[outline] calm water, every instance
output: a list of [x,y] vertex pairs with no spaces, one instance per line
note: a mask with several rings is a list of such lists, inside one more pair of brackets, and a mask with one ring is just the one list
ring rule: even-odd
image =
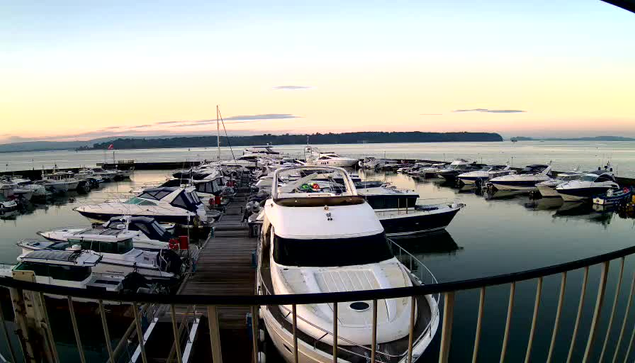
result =
[[[450,161],[455,158],[469,158],[480,162],[499,163],[510,163],[517,167],[532,163],[547,163],[552,160],[556,170],[570,170],[580,166],[584,169],[594,169],[610,160],[620,175],[635,177],[635,142],[548,142],[530,141],[514,143],[509,142],[489,143],[434,143],[313,145],[324,151],[333,151],[355,157],[372,156],[394,158],[414,158]],[[96,163],[113,160],[112,152],[97,151],[63,151],[18,153],[8,153],[0,154],[0,170],[16,170],[39,169],[43,167],[51,167],[56,164],[61,167],[76,167],[82,165],[92,166]],[[115,151],[115,159],[120,160],[155,161],[176,161],[214,159],[217,155],[216,147],[200,148],[125,150]],[[303,145],[282,145],[275,148],[294,156],[302,156]],[[231,158],[231,153],[229,148],[221,148],[222,158]],[[234,155],[240,155],[245,147],[238,147],[234,149]]]
[[[552,200],[531,200],[526,196],[495,196],[491,199],[444,185],[437,181],[417,182],[406,176],[395,174],[366,174],[368,180],[388,180],[399,187],[417,190],[425,201],[432,203],[455,200],[467,204],[449,227],[447,232],[400,242],[408,249],[422,259],[440,281],[460,280],[541,267],[616,250],[632,245],[635,234],[635,220],[622,218],[616,214],[595,212],[584,206],[571,205]],[[165,179],[169,172],[139,172],[134,173],[133,181],[110,184],[87,195],[76,195],[56,200],[54,205],[31,207],[27,213],[8,220],[0,220],[0,262],[12,263],[19,252],[14,242],[24,238],[37,238],[35,231],[74,225],[88,225],[87,221],[71,209],[81,204],[124,195],[136,187]],[[488,289],[480,354],[480,362],[498,361],[507,310],[509,286]],[[456,299],[451,360],[460,362],[470,360],[478,305],[478,291],[459,292]],[[534,301],[536,281],[518,283],[507,361],[514,362],[524,358]],[[547,354],[558,295],[560,277],[556,276],[545,279],[532,360],[536,362],[544,361]],[[565,361],[571,337],[581,285],[581,270],[569,274],[564,311],[558,336],[555,361]],[[597,290],[600,269],[596,267],[591,270],[584,314],[573,361],[579,361],[583,353]],[[627,259],[620,302],[611,340],[615,341],[623,318],[626,299],[634,269],[631,259]],[[600,328],[599,345],[603,341],[617,278],[618,264],[613,262]],[[90,331],[86,343],[94,359],[104,358],[106,353],[99,332],[90,327],[98,322],[83,322],[79,329]],[[72,333],[67,330],[68,321],[61,319],[54,328],[67,333],[67,337],[59,344],[65,351],[65,362],[79,361],[73,353]],[[635,317],[631,316],[626,334],[629,338]],[[434,353],[429,353],[421,361],[434,360]],[[612,357],[614,346],[609,345],[608,354]],[[5,356],[6,346],[0,345]],[[483,145],[484,150],[493,146]]]

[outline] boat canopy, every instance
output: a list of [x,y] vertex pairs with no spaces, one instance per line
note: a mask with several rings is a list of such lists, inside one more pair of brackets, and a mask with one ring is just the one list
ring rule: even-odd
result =
[[71,251],[49,250],[36,250],[17,257],[20,262],[26,262],[65,265],[72,265],[93,267],[101,260],[101,256],[92,252],[82,251]]

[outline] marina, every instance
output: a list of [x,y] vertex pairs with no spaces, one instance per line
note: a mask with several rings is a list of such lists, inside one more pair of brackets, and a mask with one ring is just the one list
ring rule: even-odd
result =
[[[401,229],[417,224],[434,225],[432,220],[412,221],[420,215],[427,215],[442,206],[452,211],[452,217],[438,227],[419,228],[412,233],[390,232],[394,226],[382,223],[386,233],[393,238],[391,251],[406,268],[417,273],[432,271],[432,276],[420,275],[435,287],[437,281],[448,283],[498,276],[550,266],[629,248],[634,223],[627,209],[596,207],[591,200],[574,203],[566,202],[558,197],[488,188],[482,183],[459,183],[460,178],[420,177],[407,165],[415,165],[409,160],[398,173],[394,167],[350,170],[362,196],[375,210],[378,220],[397,217],[404,221]],[[146,359],[154,361],[168,355],[175,357],[175,346],[170,353],[162,347],[163,337],[172,331],[172,314],[182,330],[181,358],[197,362],[212,357],[225,361],[253,361],[254,350],[258,358],[272,362],[295,359],[281,345],[271,341],[263,320],[254,325],[252,317],[264,314],[249,305],[231,303],[234,295],[238,300],[257,296],[259,225],[257,220],[266,190],[254,189],[259,177],[267,174],[242,172],[225,179],[234,185],[232,194],[212,209],[206,206],[216,198],[207,196],[205,205],[213,220],[209,235],[186,227],[178,233],[190,232],[194,249],[182,280],[172,293],[189,299],[222,297],[226,303],[213,308],[179,303],[173,310],[159,303],[151,305],[140,312],[151,325],[142,324]],[[172,170],[135,170],[130,180],[109,183],[88,193],[68,193],[53,199],[53,206],[28,205],[24,212],[0,221],[3,232],[0,248],[7,264],[21,253],[16,241],[36,238],[32,225],[36,222],[40,231],[54,231],[66,225],[85,226],[88,222],[75,211],[79,206],[111,199],[127,199],[146,190],[156,194],[160,190],[152,187],[162,184],[176,172]],[[506,333],[504,312],[509,302],[508,290],[498,286],[488,289],[488,302],[482,313],[488,317],[480,340],[479,361],[498,359],[504,334],[510,336],[504,345],[508,361],[515,361],[525,354],[527,332],[534,324],[547,325],[556,313],[559,284],[557,276],[541,278],[541,310],[537,320],[532,318],[532,299],[536,286],[526,282],[514,284],[514,327]],[[475,311],[479,306],[478,290],[468,290],[453,305],[453,341],[473,341]],[[286,182],[313,195],[319,189],[337,191],[343,179],[326,175],[311,182],[300,174]],[[443,359],[444,313],[439,311],[438,333],[433,334],[425,350],[413,350],[420,361]],[[577,321],[575,308],[560,312],[561,337],[564,341]],[[550,335],[535,335],[533,359],[545,360],[550,343]],[[576,302],[583,274],[577,270],[571,272],[565,298]],[[94,342],[86,342],[89,355],[105,361],[109,355],[102,338],[96,337]],[[124,330],[131,322],[134,305],[120,312],[121,318],[109,318],[117,331]],[[136,328],[128,329],[127,336],[130,361],[141,361],[142,349],[134,344]],[[472,353],[458,348],[455,342],[447,352],[452,361],[470,360]],[[267,160],[266,155],[258,164],[271,170],[291,167]],[[63,349],[64,361],[76,361],[79,356],[70,349]],[[607,295],[619,285],[621,291],[629,291],[624,277],[618,285],[607,285]],[[614,281],[620,274],[614,262],[605,276]],[[570,354],[566,349],[555,345],[554,358]],[[587,285],[597,279],[601,271],[590,269]],[[591,319],[591,296],[581,315]],[[439,309],[445,309],[447,294],[441,294]],[[87,228],[84,233],[91,238],[99,238],[95,231]],[[586,352],[574,349],[572,353],[575,361]],[[626,297],[622,296],[617,308],[626,309]],[[627,273],[635,266],[627,259],[624,268]],[[347,354],[346,341],[342,341],[340,353]],[[9,356],[8,348],[0,346],[0,354]],[[436,163],[419,159],[418,165]],[[299,319],[305,319],[306,314],[299,310]],[[222,351],[222,357],[216,357],[214,352]],[[259,342],[253,343],[254,330]],[[86,314],[82,307],[76,313]]]

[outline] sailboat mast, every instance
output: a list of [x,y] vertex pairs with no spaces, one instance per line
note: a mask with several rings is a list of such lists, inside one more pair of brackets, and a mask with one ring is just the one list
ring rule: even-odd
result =
[[220,160],[220,133],[219,114],[219,107],[217,104],[216,108],[217,114],[216,113],[217,123],[217,151],[218,149],[217,155],[217,159]]

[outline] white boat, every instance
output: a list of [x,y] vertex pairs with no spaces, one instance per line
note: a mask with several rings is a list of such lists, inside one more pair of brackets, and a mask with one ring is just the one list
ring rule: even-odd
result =
[[410,207],[410,208],[414,207],[419,196],[417,192],[413,190],[409,190],[399,189],[393,186],[382,183],[377,183],[381,185],[378,185],[372,182],[364,182],[358,183],[357,192],[359,196],[362,196],[373,209],[393,209]]
[[338,155],[337,153],[331,152],[321,152],[314,147],[306,146],[305,151],[307,165],[314,166],[325,166],[348,167],[353,167],[358,163],[359,159],[355,159]]
[[84,205],[73,209],[92,221],[105,222],[114,217],[125,215],[133,216],[150,217],[161,223],[172,223],[187,226],[200,222],[207,222],[207,214],[205,208],[196,193],[194,188],[159,187],[145,190],[140,194],[125,201],[114,201],[91,205]]
[[[261,238],[258,248],[258,270],[257,289],[259,294],[312,294],[407,287],[420,283],[393,255],[382,226],[371,207],[357,194],[353,183],[343,169],[333,168],[332,172],[342,173],[345,190],[302,189],[303,184],[313,185],[312,180],[306,179],[278,186],[278,177],[287,170],[280,170],[275,173],[272,198],[266,202]],[[416,304],[414,328],[413,353],[415,361],[431,343],[439,324],[438,302],[433,296],[425,296],[378,300],[377,361],[388,362],[406,362],[411,305]],[[333,304],[307,304],[297,306],[297,341],[299,362],[333,362]],[[371,350],[373,326],[371,301],[338,302],[338,362],[367,362]],[[287,362],[294,362],[291,306],[271,306],[261,306],[260,313],[273,343]]]
[[9,183],[13,183],[17,185],[19,189],[25,190],[31,193],[31,198],[40,199],[46,198],[50,194],[46,190],[46,186],[34,182],[29,179],[25,179],[16,175],[15,177],[11,177],[4,179]]
[[489,183],[499,190],[505,191],[509,190],[514,191],[521,191],[528,192],[537,190],[536,184],[550,179],[551,165],[531,164],[515,174],[505,175],[490,179]]
[[124,277],[130,273],[136,272],[149,279],[169,280],[180,276],[182,264],[179,256],[171,250],[162,250],[158,252],[146,251],[134,248],[132,239],[136,235],[131,232],[121,232],[116,234],[109,234],[105,233],[99,234],[77,234],[72,236],[65,242],[30,240],[24,240],[17,243],[24,253],[43,250],[72,251],[78,249],[94,252],[102,256],[99,264],[93,268],[95,272],[116,276]]
[[595,197],[606,193],[610,190],[619,191],[621,189],[614,176],[611,171],[601,169],[584,175],[581,179],[571,181],[560,184],[556,187],[556,190],[561,197],[566,201],[577,201],[593,199]]
[[108,182],[112,181],[116,178],[117,174],[115,171],[109,170],[104,169],[100,167],[96,167],[94,168],[88,169],[93,173],[91,174],[95,176],[101,178],[104,182]]
[[477,181],[486,182],[491,178],[495,178],[500,176],[507,175],[514,173],[514,170],[508,165],[486,165],[479,170],[463,173],[458,175],[458,179],[465,185],[474,185]]
[[536,186],[542,197],[549,198],[560,197],[560,195],[556,189],[557,186],[566,182],[582,178],[584,174],[574,171],[567,173],[560,173],[555,177],[543,182],[538,183]]
[[[103,256],[89,251],[68,251],[42,250],[40,251],[28,251],[17,258],[18,264],[14,266],[3,266],[0,270],[0,276],[15,278],[23,272],[32,271],[35,276],[35,282],[42,284],[83,289],[95,289],[112,292],[120,292],[124,278],[117,276],[110,276],[94,272],[95,267],[101,262]],[[66,296],[52,295],[46,296],[58,299],[66,299]],[[81,298],[74,298],[73,300],[79,302],[89,301]]]
[[433,232],[443,230],[447,227],[456,215],[464,206],[463,204],[451,203],[453,204],[417,205],[412,208],[380,209],[374,210],[388,237],[399,237]]
[[74,177],[74,173],[70,172],[62,172],[55,170],[51,174],[42,173],[42,182],[44,186],[50,189],[54,192],[61,193],[77,190],[80,181]]
[[55,230],[38,232],[36,233],[50,241],[61,242],[67,242],[70,240],[77,240],[83,237],[93,240],[97,240],[102,236],[129,236],[132,238],[134,247],[138,249],[145,250],[156,251],[169,248],[169,242],[174,236],[154,219],[145,217],[137,217],[124,216],[120,217],[115,217],[103,224],[96,227],[88,228],[64,228]]
[[417,176],[417,177],[426,179],[430,178],[434,178],[438,177],[438,172],[443,169],[449,164],[445,163],[437,163],[431,165],[427,167],[421,168],[419,169],[417,174],[416,174],[412,176]]

